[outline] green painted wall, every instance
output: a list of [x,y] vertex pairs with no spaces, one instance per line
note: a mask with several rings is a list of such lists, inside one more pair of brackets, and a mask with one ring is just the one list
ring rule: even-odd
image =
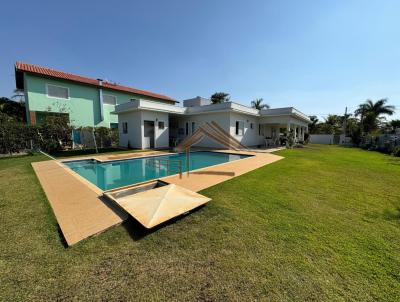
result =
[[[24,87],[26,96],[27,110],[41,112],[63,112],[69,114],[71,124],[77,127],[84,126],[102,126],[109,127],[110,123],[118,123],[118,116],[110,113],[115,110],[115,106],[106,104],[103,105],[103,112],[104,120],[100,121],[99,92],[99,88],[72,82],[54,79],[49,79],[34,75],[25,73],[24,78]],[[69,88],[69,92],[70,100],[52,98],[48,97],[46,91],[46,84],[53,84]],[[113,95],[117,97],[117,104],[121,104],[127,102],[132,98],[136,98],[152,100],[163,102],[163,101],[140,95],[131,94],[107,89],[103,89],[103,94]],[[29,113],[28,120],[29,122]]]

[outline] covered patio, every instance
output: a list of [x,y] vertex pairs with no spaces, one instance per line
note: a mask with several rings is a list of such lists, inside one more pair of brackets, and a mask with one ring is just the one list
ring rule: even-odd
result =
[[265,143],[266,147],[271,147],[280,145],[280,141],[281,137],[284,137],[293,130],[296,142],[304,141],[305,133],[308,133],[308,128],[309,118],[305,115],[299,111],[294,108],[291,107],[287,108],[271,109],[265,110],[261,110],[261,115],[259,124],[260,130],[260,134],[265,137]]

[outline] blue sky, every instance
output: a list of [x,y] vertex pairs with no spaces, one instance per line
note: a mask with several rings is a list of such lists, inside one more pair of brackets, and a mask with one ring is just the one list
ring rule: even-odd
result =
[[350,1],[294,1],[226,1],[222,0],[116,1],[8,1],[2,4],[2,15],[0,19],[0,96],[10,96],[15,85],[13,64],[19,60],[96,78],[100,77],[135,87],[166,94],[179,100],[199,95],[207,97],[218,90],[230,93],[232,100],[248,105],[255,98],[261,97],[273,107],[293,106],[308,114],[324,116],[329,113],[342,114],[346,105],[351,111],[361,102],[368,98],[376,99],[386,97],[399,108],[395,118],[400,118],[400,1]]

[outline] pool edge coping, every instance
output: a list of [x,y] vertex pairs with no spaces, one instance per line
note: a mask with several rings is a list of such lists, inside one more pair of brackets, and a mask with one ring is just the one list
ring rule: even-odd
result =
[[[55,160],[62,168],[67,170],[69,173],[82,182],[92,190],[96,192],[97,194],[102,195],[106,192],[113,190],[125,189],[130,187],[143,184],[150,181],[155,181],[160,180],[166,182],[168,182],[164,179],[180,175],[177,173],[136,183],[127,185],[105,190],[103,190],[95,185],[85,178],[64,164],[65,160],[59,159],[61,160]],[[212,167],[216,167],[238,161],[254,158],[258,154],[247,151],[243,152],[239,151],[235,152],[231,152],[236,150],[199,150],[190,152],[207,152],[222,153],[236,155],[247,155],[248,157],[222,163],[192,170],[189,171],[189,176],[191,172],[200,171]],[[179,154],[179,152],[172,152],[159,155],[161,154],[156,154],[145,156],[141,156],[116,160],[101,161],[101,163],[113,162],[117,161],[130,160],[149,158],[159,156],[166,156],[172,154]],[[89,157],[80,159],[72,160],[70,161],[98,160],[96,158],[92,157]],[[185,173],[187,176],[187,171],[181,173],[183,178]]]

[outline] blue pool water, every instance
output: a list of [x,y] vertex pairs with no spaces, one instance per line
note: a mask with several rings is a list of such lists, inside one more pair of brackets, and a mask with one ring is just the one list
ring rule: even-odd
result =
[[[103,190],[107,190],[123,186],[129,185],[178,173],[179,161],[181,162],[183,172],[187,171],[186,158],[186,153],[175,154],[151,157],[111,161],[103,163],[93,160],[65,161],[64,164],[77,173],[98,187]],[[190,152],[190,171],[197,169],[246,158],[249,155],[243,155],[203,151],[201,152]],[[170,164],[170,168],[168,171],[168,159]]]

